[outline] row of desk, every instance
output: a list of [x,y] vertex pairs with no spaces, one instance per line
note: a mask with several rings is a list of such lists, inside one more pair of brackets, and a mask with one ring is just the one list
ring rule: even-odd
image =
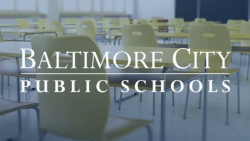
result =
[[[164,65],[164,69],[162,70],[163,80],[167,80],[167,69],[175,67],[173,62],[172,57],[175,51],[179,48],[185,48],[188,46],[178,45],[165,45],[162,47],[131,47],[121,46],[103,45],[99,45],[101,52],[103,56],[106,52],[110,52],[109,59],[110,63],[113,63],[113,57],[117,52],[124,51],[131,55],[131,64],[135,63],[135,57],[134,52],[138,51],[143,52],[147,55],[145,62],[152,65],[151,52],[155,51],[164,53],[162,61],[157,63],[156,66]],[[20,77],[33,78],[37,77],[33,74],[36,70],[30,71],[20,70],[20,63],[19,58],[22,57],[21,48],[28,48],[28,49],[32,48],[30,42],[0,42],[0,56],[12,57],[16,58],[13,65],[5,65],[11,69],[4,67],[0,67],[0,75],[14,76],[17,77],[18,88],[17,89],[18,100],[20,101]],[[161,141],[165,140],[166,131],[165,127],[166,111],[166,93],[161,93],[161,110],[160,123],[161,121],[160,131]],[[202,134],[203,138],[206,138],[207,122],[207,117],[206,115],[207,111],[206,106],[207,108],[207,90],[204,93],[203,123],[202,128]],[[183,65],[188,64],[193,62],[194,60],[192,56],[187,56],[187,54],[180,54],[180,56],[186,56],[178,59],[178,63]],[[124,56],[117,57],[117,62],[120,64],[126,65],[128,59]],[[233,47],[232,50],[235,51],[250,51],[250,47],[241,48],[237,47]],[[0,66],[5,61],[1,61]],[[198,51],[206,51],[202,49]],[[25,54],[29,56],[29,53]],[[198,59],[204,59],[203,57]],[[200,74],[203,75],[205,74]]]

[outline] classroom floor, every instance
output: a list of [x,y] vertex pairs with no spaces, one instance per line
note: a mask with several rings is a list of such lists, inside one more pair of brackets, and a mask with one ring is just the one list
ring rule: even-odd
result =
[[[250,135],[249,133],[250,129],[250,86],[249,81],[246,81],[246,67],[244,66],[240,73],[241,107],[241,114],[237,114],[237,94],[236,75],[232,75],[231,79],[230,108],[230,124],[226,126],[225,121],[226,95],[222,93],[220,89],[218,93],[208,93],[208,141],[233,141],[237,140],[244,141],[250,141]],[[166,139],[169,141],[201,141],[202,117],[202,110],[198,109],[199,94],[190,93],[189,105],[188,108],[187,119],[183,120],[183,114],[186,95],[186,89],[183,93],[175,94],[175,107],[172,106],[172,96],[171,92],[167,92],[167,100],[166,109],[167,113],[166,118]],[[157,94],[156,116],[152,116],[152,94],[149,92],[144,93],[142,102],[139,101],[139,96],[124,102],[123,102],[121,111],[118,110],[118,104],[113,101],[113,88],[111,88],[112,96],[110,114],[113,115],[125,117],[154,120],[154,124],[151,125],[153,131],[154,141],[159,141],[159,133],[160,99],[160,94]],[[20,141],[35,141],[38,137],[36,112],[31,109],[32,110],[22,110],[21,114],[22,120],[22,133],[20,137]],[[0,141],[4,141],[10,138],[16,137],[18,133],[17,127],[18,117],[18,112],[14,112],[0,117]],[[6,99],[15,100],[17,99],[16,90],[16,78],[10,76],[10,86],[7,85],[7,77],[4,77],[4,95],[0,97]],[[143,128],[117,140],[119,141],[147,141],[147,131]],[[37,92],[33,92],[29,93],[22,93],[21,96],[22,101],[29,101],[36,102],[38,101]],[[72,139],[66,139],[50,134],[45,136],[45,141],[72,141]],[[234,53],[232,67],[238,67],[239,61],[239,53]],[[218,88],[221,87],[221,81],[223,80],[220,76],[216,76],[216,80],[214,88]]]

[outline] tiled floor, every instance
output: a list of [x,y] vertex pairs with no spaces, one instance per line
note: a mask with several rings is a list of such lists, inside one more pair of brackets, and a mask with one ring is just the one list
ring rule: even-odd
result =
[[[240,88],[241,90],[241,114],[237,114],[237,94],[236,75],[234,75],[230,78],[231,82],[230,105],[230,125],[225,125],[225,109],[226,95],[222,93],[220,89],[218,93],[208,93],[208,141],[233,141],[237,140],[242,141],[250,141],[250,135],[249,133],[250,129],[250,86],[249,81],[246,81],[246,66],[241,72]],[[198,109],[198,102],[199,96],[198,94],[190,93],[189,105],[188,108],[187,118],[185,121],[183,118],[184,105],[186,96],[186,91],[175,95],[176,107],[172,106],[171,92],[167,93],[167,103],[166,112],[167,110],[166,123],[167,127],[166,134],[167,141],[201,141],[201,136],[202,110]],[[150,125],[153,129],[154,141],[159,141],[159,133],[160,95],[157,94],[156,116],[152,116],[152,94],[148,92],[143,95],[143,101],[139,102],[139,96],[124,102],[120,111],[118,109],[118,104],[112,99],[110,114],[125,117],[144,119],[154,120],[154,124]],[[21,114],[22,116],[22,133],[20,137],[20,141],[36,141],[38,136],[36,114],[34,110],[22,110]],[[0,141],[4,141],[9,138],[17,137],[17,132],[18,112],[14,112],[0,117]],[[7,86],[7,77],[5,77],[4,84],[4,93],[3,98],[8,99],[15,100],[17,99],[16,92],[16,78],[10,76],[10,86]],[[141,129],[118,140],[121,141],[146,141],[147,139],[146,129]],[[32,92],[28,94],[22,93],[22,101],[29,101],[36,102],[38,101],[37,92]],[[49,134],[45,137],[45,141],[69,141],[72,139],[66,139]],[[232,67],[238,67],[239,61],[239,54],[235,53]],[[222,77],[217,76],[214,88],[221,88]],[[113,88],[111,88],[112,96],[113,99]]]

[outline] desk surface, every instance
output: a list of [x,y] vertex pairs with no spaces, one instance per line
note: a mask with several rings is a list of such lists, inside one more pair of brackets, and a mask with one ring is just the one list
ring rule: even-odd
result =
[[0,28],[5,27],[19,27],[19,25],[17,24],[0,24]]
[[[123,27],[121,26],[95,26],[96,29],[120,29]],[[68,29],[76,29],[76,26],[74,25],[63,25],[63,28]]]
[[[241,31],[241,28],[239,27],[227,27],[229,31]],[[183,27],[183,30],[188,31],[190,28],[191,27]]]
[[[189,38],[189,33],[172,33],[156,32],[155,34],[156,38]],[[250,40],[250,34],[230,34],[230,39],[233,40]],[[121,37],[122,35],[122,33],[111,33],[113,34],[109,34],[107,35]]]
[[[152,53],[150,52],[161,52],[163,53],[162,58],[162,62],[156,62],[156,65],[159,66],[163,65],[165,67],[176,67],[173,63],[173,59],[172,59],[174,52],[178,49],[176,48],[170,48],[150,47],[125,47],[121,46],[103,45],[99,45],[102,54],[104,55],[106,52],[110,52],[109,55],[109,60],[112,65],[113,61],[113,56],[117,53],[121,51],[124,51],[128,53],[131,57],[131,64],[133,65],[135,62],[135,56],[134,52],[143,52],[145,53],[147,57],[146,57],[145,61],[148,66],[152,66]],[[29,42],[1,42],[0,45],[0,56],[17,57],[22,57],[21,50],[19,49],[24,48],[31,48],[31,43]],[[193,57],[187,54],[189,53],[186,52],[181,52],[177,55],[180,56],[186,56],[184,57],[179,57],[177,62],[181,65],[186,65],[192,62],[193,62]],[[118,55],[117,59],[117,63],[120,64],[127,64],[127,59],[126,55],[122,54],[124,55]],[[207,51],[203,49],[202,49],[198,51]],[[27,55],[29,54],[28,52]]]
[[54,33],[57,31],[53,30],[46,30],[32,29],[9,29],[5,28],[7,29],[1,29],[1,32],[4,33],[23,33],[32,34],[35,33],[33,34],[38,33]]

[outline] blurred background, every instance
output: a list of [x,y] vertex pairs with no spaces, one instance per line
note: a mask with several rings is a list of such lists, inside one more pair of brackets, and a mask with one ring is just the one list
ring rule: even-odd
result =
[[107,17],[125,17],[132,18],[149,19],[153,17],[162,18],[167,19],[174,18],[175,14],[174,5],[174,0],[0,0],[0,22],[3,23],[7,20],[5,19],[8,18],[8,23],[10,23],[10,19],[13,18],[13,22],[16,22],[15,18],[28,18],[33,21],[37,21],[37,19],[42,18],[47,18],[51,20],[59,20],[57,19],[63,20],[66,18],[73,17],[77,18],[90,17],[100,18]]
[[[221,21],[225,22],[230,19],[248,19],[249,11],[249,4],[248,0],[201,0],[203,1],[197,0],[0,0],[0,22],[3,23],[8,19],[9,24],[11,18],[30,18],[30,20],[36,21],[40,18],[47,18],[51,20],[63,20],[66,18],[73,17],[77,18],[90,17],[100,18],[107,17],[126,17],[136,19],[149,19],[153,18],[164,19],[169,19],[181,17],[186,21],[191,21],[195,19],[195,18],[204,17],[208,20],[215,21]],[[16,22],[15,20],[12,22]]]

